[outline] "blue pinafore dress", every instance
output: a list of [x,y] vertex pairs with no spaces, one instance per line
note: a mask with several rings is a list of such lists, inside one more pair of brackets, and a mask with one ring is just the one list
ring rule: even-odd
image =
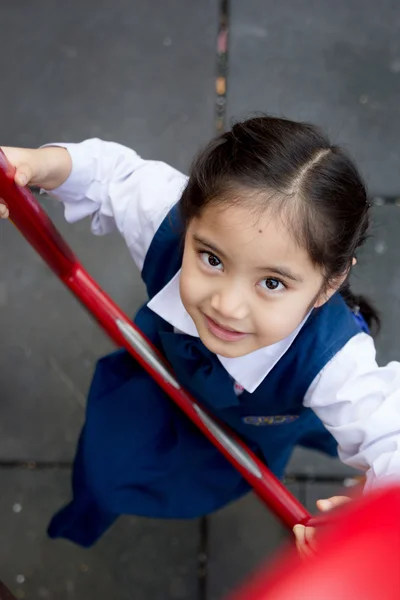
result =
[[[85,422],[79,441],[73,472],[73,500],[52,518],[49,528],[50,537],[64,537],[86,547],[92,545],[122,513],[157,518],[194,518],[211,513],[246,493],[250,488],[243,478],[177,407],[125,350],[118,350],[98,362],[89,394]],[[313,311],[291,346],[253,393],[235,394],[233,381],[216,356],[208,351],[199,338],[174,332],[172,326],[145,306],[138,313],[134,322],[167,358],[181,384],[206,408],[235,431],[279,478],[282,474],[296,444],[319,450],[333,456],[337,455],[337,443],[312,410],[303,406],[304,396],[317,374],[348,341],[366,326],[356,319],[339,294],[335,294],[325,305]],[[150,298],[154,297],[182,267],[183,233],[178,203],[172,209],[159,228],[147,253],[142,274]]]

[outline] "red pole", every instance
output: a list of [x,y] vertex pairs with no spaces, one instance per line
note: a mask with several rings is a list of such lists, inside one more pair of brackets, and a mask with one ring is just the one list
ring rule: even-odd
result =
[[290,530],[297,523],[307,524],[311,516],[299,502],[237,436],[208,413],[187,393],[182,389],[165,360],[131,321],[96,283],[85,270],[28,188],[19,188],[14,181],[14,169],[0,149],[0,196],[5,202],[9,210],[11,219],[21,233],[48,265],[88,310],[111,338],[117,346],[122,346],[134,357],[172,399],[239,471],[258,495]]
[[0,600],[16,600],[15,596],[11,594],[11,593],[7,587],[1,582],[0,583]]

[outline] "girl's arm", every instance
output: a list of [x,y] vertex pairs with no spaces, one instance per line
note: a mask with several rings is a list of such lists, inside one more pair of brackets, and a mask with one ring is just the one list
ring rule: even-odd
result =
[[338,442],[339,457],[346,464],[366,472],[367,477],[366,490],[376,487],[390,480],[400,482],[400,363],[392,362],[385,367],[379,367],[375,359],[376,351],[372,338],[362,332],[351,339],[314,380],[305,397],[304,405],[312,408]]
[[159,226],[172,206],[179,200],[188,178],[172,167],[162,162],[144,160],[134,151],[122,145],[97,139],[90,139],[81,143],[73,144],[51,144],[51,146],[60,146],[68,150],[72,163],[72,170],[66,181],[59,187],[48,192],[59,200],[65,205],[65,217],[67,221],[74,222],[86,217],[91,216],[91,231],[97,235],[102,235],[116,229],[122,234],[133,258],[140,270],[143,265],[146,253]]
[[[304,404],[312,408],[338,442],[339,456],[344,463],[366,472],[367,480],[364,490],[368,491],[387,482],[400,481],[400,363],[393,362],[381,368],[376,363],[374,342],[370,336],[361,333],[351,339],[333,359],[325,367],[312,383],[305,397]],[[294,531],[297,547],[301,555],[306,556],[312,554],[315,547],[315,528],[296,525]],[[317,505],[320,510],[325,511],[349,501],[348,497],[334,497],[327,500],[318,500]]]

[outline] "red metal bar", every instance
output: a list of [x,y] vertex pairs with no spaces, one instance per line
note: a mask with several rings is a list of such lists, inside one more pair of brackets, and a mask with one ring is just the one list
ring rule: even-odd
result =
[[48,265],[88,310],[117,345],[125,348],[157,382],[160,386],[238,470],[261,498],[276,515],[284,525],[291,529],[298,523],[307,524],[311,516],[299,502],[237,436],[208,413],[187,393],[182,389],[164,359],[130,320],[95,282],[85,270],[28,188],[19,188],[14,181],[14,170],[0,149],[0,197],[4,199],[10,213],[10,218],[22,234]]
[[9,589],[1,582],[0,583],[0,600],[16,600],[15,596],[11,593]]

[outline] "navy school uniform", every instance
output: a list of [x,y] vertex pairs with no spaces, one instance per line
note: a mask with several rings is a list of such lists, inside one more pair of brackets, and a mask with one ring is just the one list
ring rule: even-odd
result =
[[[157,518],[194,518],[211,513],[248,492],[250,487],[236,470],[189,420],[125,350],[118,350],[98,362],[89,394],[85,424],[80,437],[73,471],[73,501],[52,518],[49,528],[49,536],[67,538],[83,546],[91,546],[122,513]],[[322,451],[331,456],[337,456],[337,443],[312,410],[303,406],[304,396],[317,374],[348,341],[366,327],[360,316],[355,317],[339,294],[335,294],[325,305],[313,311],[291,346],[253,393],[235,394],[233,381],[216,356],[207,350],[199,338],[174,332],[171,325],[145,306],[136,314],[135,323],[170,362],[179,381],[201,404],[235,431],[278,477],[282,476],[294,447],[298,445]],[[147,253],[142,273],[150,299],[168,283],[181,267],[183,246],[182,229],[179,217],[179,205],[175,205],[159,228]]]

